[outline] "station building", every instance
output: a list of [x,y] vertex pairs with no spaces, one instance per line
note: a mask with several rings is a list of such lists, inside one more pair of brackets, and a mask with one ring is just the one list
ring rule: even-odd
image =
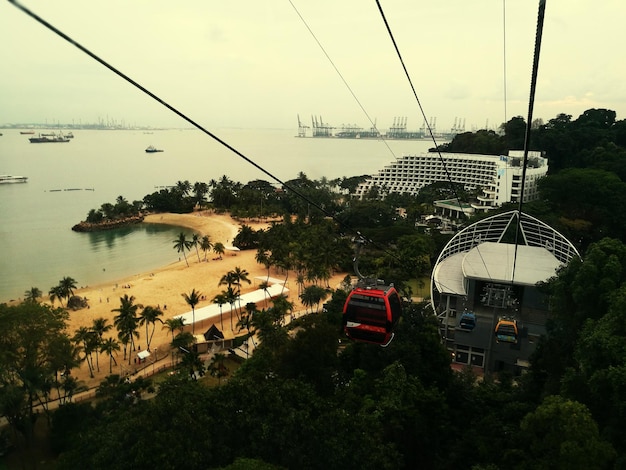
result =
[[[490,216],[459,231],[443,249],[434,267],[431,279],[431,303],[439,321],[441,337],[452,357],[453,367],[460,368],[470,366],[480,373],[507,370],[517,375],[529,366],[528,359],[536,347],[539,337],[544,334],[548,311],[547,302],[537,287],[538,283],[545,281],[556,275],[557,270],[579,254],[574,246],[562,235],[539,220],[517,210]],[[501,319],[503,323],[515,324],[515,336],[495,335]],[[464,317],[474,319],[471,328],[461,322]]]

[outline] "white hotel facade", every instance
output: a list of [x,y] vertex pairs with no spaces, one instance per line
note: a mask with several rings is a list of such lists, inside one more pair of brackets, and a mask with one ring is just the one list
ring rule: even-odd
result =
[[[507,202],[520,203],[521,192],[523,151],[510,151],[508,156],[492,155],[430,152],[414,155],[404,155],[359,185],[356,190],[356,197],[362,199],[375,187],[382,196],[391,192],[415,195],[425,186],[438,182],[452,182],[463,186],[466,191],[481,189],[482,193],[472,205],[474,210],[486,212]],[[548,161],[540,151],[528,152],[528,160],[524,190],[524,203],[537,198],[537,181],[548,172]]]

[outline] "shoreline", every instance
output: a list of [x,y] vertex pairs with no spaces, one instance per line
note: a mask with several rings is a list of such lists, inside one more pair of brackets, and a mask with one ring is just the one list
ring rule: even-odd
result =
[[[256,261],[256,250],[226,252],[220,260],[211,250],[205,262],[204,252],[192,250],[187,252],[188,267],[182,256],[180,260],[147,272],[133,274],[110,282],[82,287],[75,290],[75,295],[87,298],[89,307],[75,311],[69,310],[69,318],[67,322],[67,332],[70,337],[81,327],[92,327],[94,319],[103,318],[112,326],[117,312],[111,311],[120,307],[120,298],[126,295],[135,297],[134,303],[144,307],[148,305],[160,308],[163,312],[162,321],[191,312],[182,294],[189,294],[194,288],[203,298],[195,307],[196,310],[214,304],[213,299],[226,288],[218,283],[223,275],[237,267],[247,271],[250,284],[243,283],[240,293],[245,294],[259,289],[259,284],[268,277],[268,270]],[[153,214],[146,217],[143,223],[153,223],[173,225],[197,231],[201,235],[210,235],[212,243],[220,242],[227,246],[231,245],[241,225],[247,225],[256,230],[268,227],[272,222],[242,222],[232,218],[227,214],[215,214],[209,211],[187,214]],[[97,386],[109,373],[109,359],[102,355],[100,359],[100,371],[94,371],[94,378],[90,377],[85,363],[71,373],[88,386]],[[169,354],[172,334],[157,321],[150,347],[157,351],[159,360]],[[137,366],[134,362],[138,351],[131,352],[130,365],[128,357],[124,362],[122,348],[116,357],[118,365],[113,367],[113,373],[123,374]],[[195,322],[195,334],[202,334],[214,324],[221,329],[219,321],[208,320]],[[298,296],[298,290],[288,284],[288,299],[295,304],[294,312],[304,309]],[[236,326],[233,332],[230,328],[230,314],[224,313],[223,318],[225,340],[240,334]],[[136,343],[143,350],[147,349],[145,325],[138,329],[140,336]],[[273,268],[269,276],[284,278],[286,274]],[[345,274],[334,274],[331,285],[338,284]],[[105,337],[117,338],[117,332],[114,327]],[[42,302],[49,303],[48,297],[44,294]],[[185,331],[193,331],[190,324],[185,327]],[[291,272],[288,280],[296,279]]]
[[[161,308],[163,321],[192,310],[182,296],[194,289],[202,294],[203,299],[195,308],[199,308],[213,304],[213,298],[223,290],[225,286],[218,286],[219,281],[224,274],[238,266],[248,271],[251,284],[242,286],[242,293],[255,289],[258,283],[254,278],[268,271],[255,261],[255,250],[243,251],[224,255],[222,260],[215,260],[216,254],[207,252],[207,261],[204,261],[204,253],[199,250],[200,262],[194,248],[187,252],[188,267],[182,255],[180,260],[147,272],[136,273],[110,282],[78,288],[74,294],[86,298],[90,307],[75,311],[69,310],[69,319],[67,323],[67,332],[70,337],[81,327],[91,327],[95,319],[104,317],[111,326],[118,312],[111,311],[120,307],[120,298],[126,295],[135,297],[134,303],[145,307],[149,305]],[[226,245],[232,242],[242,224],[228,215],[205,211],[186,214],[163,213],[146,216],[143,223],[164,224],[186,228],[204,235],[210,235],[212,243],[221,242]],[[123,375],[137,367],[136,356],[139,351],[147,348],[145,326],[137,328],[141,337],[135,343],[140,349],[129,353],[130,359],[123,360],[123,348],[118,352],[116,358],[118,365],[113,367],[113,372]],[[91,379],[85,362],[71,373],[89,387],[99,384],[109,373],[108,359],[101,355],[100,368]],[[159,359],[169,356],[171,333],[157,321],[151,343],[151,350],[156,351]],[[224,314],[224,336],[229,339],[239,333],[230,329],[230,317]],[[214,322],[196,322],[195,329],[196,334],[204,333]],[[104,336],[117,338],[117,331],[113,328]],[[184,331],[191,331],[193,326],[187,325]],[[260,224],[253,224],[255,229],[262,228]]]

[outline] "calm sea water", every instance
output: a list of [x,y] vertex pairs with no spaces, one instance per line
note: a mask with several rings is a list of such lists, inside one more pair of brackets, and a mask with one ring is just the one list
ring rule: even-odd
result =
[[[0,174],[20,175],[29,177],[27,184],[0,185],[0,302],[21,297],[26,290],[36,286],[45,293],[64,276],[71,276],[82,286],[111,281],[178,261],[179,254],[173,248],[173,241],[182,229],[168,226],[145,224],[113,231],[87,234],[73,232],[70,227],[85,218],[89,210],[114,201],[120,195],[131,201],[181,180],[209,182],[224,175],[243,184],[256,178],[274,182],[271,178],[198,130],[166,130],[147,133],[140,131],[104,131],[82,130],[74,131],[75,138],[68,143],[32,144],[16,130],[3,129],[0,139]],[[217,136],[278,178],[284,181],[295,178],[301,170],[313,179],[373,174],[405,153],[415,153],[427,150],[433,143],[425,141],[392,141],[295,138],[293,130],[258,130],[228,129],[214,132]],[[164,149],[162,153],[148,154],[144,151],[149,144]]]

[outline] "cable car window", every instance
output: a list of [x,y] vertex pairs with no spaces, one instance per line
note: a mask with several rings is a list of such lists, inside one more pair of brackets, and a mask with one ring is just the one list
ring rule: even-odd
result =
[[385,326],[387,322],[387,316],[384,299],[373,297],[369,297],[358,295],[354,295],[348,303],[346,310],[347,321],[376,325]]

